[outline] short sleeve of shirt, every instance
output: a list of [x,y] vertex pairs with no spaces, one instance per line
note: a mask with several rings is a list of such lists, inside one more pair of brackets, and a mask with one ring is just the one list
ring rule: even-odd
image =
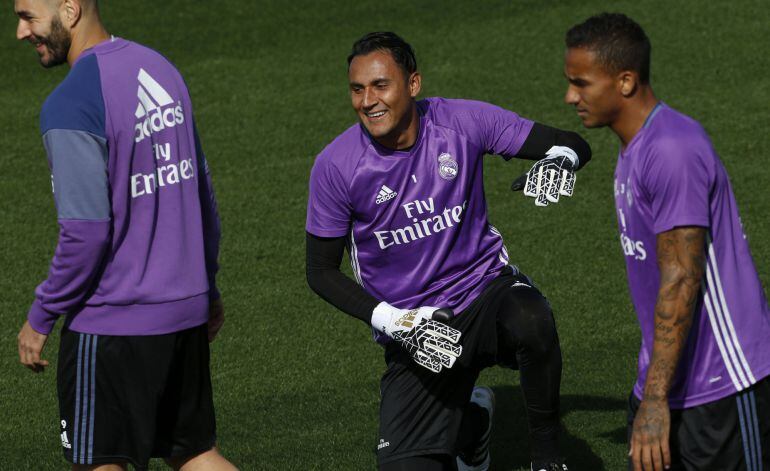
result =
[[347,186],[338,168],[331,160],[329,155],[323,153],[318,156],[311,172],[309,187],[309,196],[307,210],[306,231],[320,237],[340,237],[348,234],[350,226],[352,208],[348,195]]
[[472,141],[478,144],[486,153],[502,155],[508,159],[516,155],[522,146],[533,126],[533,121],[521,117],[516,113],[488,103],[470,100],[452,99],[433,99],[437,103],[436,112],[439,123],[448,121],[457,129],[462,131]]
[[689,147],[684,139],[659,139],[648,156],[643,177],[646,191],[651,201],[651,210],[654,223],[653,228],[656,234],[668,231],[676,227],[685,226],[694,226],[709,227],[710,223],[709,196],[714,179],[708,165],[708,161],[698,147]]

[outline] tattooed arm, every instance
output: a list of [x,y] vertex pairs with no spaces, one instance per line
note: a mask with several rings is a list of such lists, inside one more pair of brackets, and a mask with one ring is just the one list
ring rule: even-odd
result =
[[705,247],[706,229],[701,227],[679,227],[657,235],[657,259],[660,272],[660,285],[655,308],[655,326],[652,356],[647,375],[643,399],[634,421],[631,443],[631,455],[635,471],[646,470],[662,470],[671,464],[669,444],[670,415],[668,403],[668,393],[691,327],[695,307],[700,294],[701,281],[705,270]]

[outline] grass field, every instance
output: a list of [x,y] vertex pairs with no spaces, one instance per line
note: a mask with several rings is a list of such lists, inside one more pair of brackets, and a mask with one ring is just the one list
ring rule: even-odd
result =
[[[484,173],[491,220],[503,233],[513,261],[536,280],[555,308],[564,357],[563,394],[564,447],[572,470],[623,470],[625,451],[625,400],[634,378],[639,335],[628,295],[612,200],[612,175],[618,143],[608,130],[584,131],[572,109],[561,102],[566,83],[562,76],[563,34],[572,24],[606,8],[627,13],[641,23],[653,42],[652,80],[659,98],[699,120],[707,128],[732,178],[743,221],[763,283],[770,283],[770,223],[767,187],[770,183],[765,142],[770,131],[770,54],[770,8],[761,0],[724,2],[634,0],[615,2],[502,1],[464,2],[419,1],[361,2],[197,2],[103,1],[103,15],[111,33],[155,47],[177,64],[189,84],[203,141],[214,176],[223,225],[220,284],[227,310],[227,324],[211,348],[220,443],[223,453],[246,470],[374,469],[379,378],[384,368],[381,352],[365,327],[324,303],[306,287],[304,272],[304,223],[308,176],[315,154],[355,120],[346,92],[345,57],[353,41],[370,30],[396,30],[414,45],[423,75],[424,95],[484,99],[561,128],[579,129],[594,148],[594,160],[579,176],[574,199],[543,209],[508,189],[510,181],[528,166],[489,157]],[[54,366],[40,376],[19,366],[15,340],[37,285],[46,275],[57,233],[48,172],[37,126],[39,106],[68,70],[41,70],[31,46],[14,41],[15,19],[8,1],[0,18],[2,75],[0,123],[0,254],[3,274],[0,280],[0,470],[63,469],[58,433]],[[480,381],[495,388],[499,404],[493,448],[494,470],[529,469],[526,425],[517,374],[501,369],[485,370]],[[55,361],[59,335],[51,336],[45,355]]]

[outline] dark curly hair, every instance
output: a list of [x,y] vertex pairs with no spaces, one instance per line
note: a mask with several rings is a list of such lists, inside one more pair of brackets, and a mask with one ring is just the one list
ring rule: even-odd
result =
[[565,40],[567,48],[585,48],[594,52],[599,62],[608,72],[613,74],[625,70],[630,70],[638,72],[640,83],[649,83],[650,69],[651,43],[641,26],[625,15],[620,13],[602,13],[589,18],[582,23],[574,26],[567,32]]
[[408,76],[417,70],[417,64],[413,49],[407,42],[393,32],[373,32],[365,35],[356,41],[353,45],[352,50],[347,59],[348,67],[355,57],[361,55],[366,55],[375,51],[386,51],[390,53],[397,64],[405,71]]

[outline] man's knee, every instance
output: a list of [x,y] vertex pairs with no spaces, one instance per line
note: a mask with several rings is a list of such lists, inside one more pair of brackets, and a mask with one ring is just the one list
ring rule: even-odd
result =
[[536,290],[523,288],[508,291],[503,300],[498,316],[498,324],[500,341],[505,347],[518,353],[525,351],[530,355],[537,356],[547,356],[559,349],[559,342],[552,310],[547,300]]
[[117,463],[115,464],[86,465],[73,465],[72,468],[73,471],[128,471],[128,465],[124,463]]
[[202,470],[210,470],[225,471],[238,470],[235,466],[224,458],[219,452],[217,448],[214,447],[206,451],[196,454],[188,455],[180,457],[166,458],[166,463],[175,470],[189,471]]

